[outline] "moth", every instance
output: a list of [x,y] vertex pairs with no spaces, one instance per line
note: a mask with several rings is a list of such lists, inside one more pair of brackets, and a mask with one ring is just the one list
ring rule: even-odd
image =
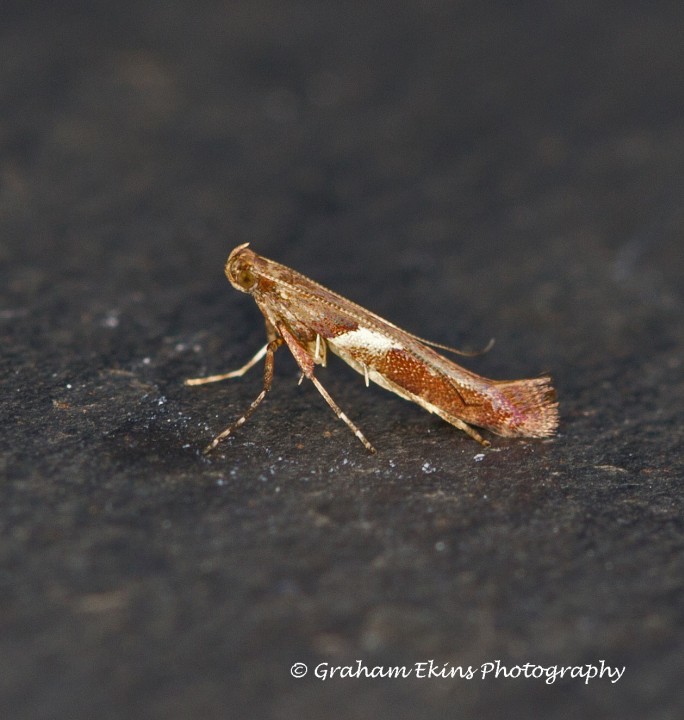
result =
[[491,445],[473,426],[486,429],[500,436],[548,437],[554,434],[558,424],[558,405],[549,376],[518,380],[491,380],[473,373],[441,355],[433,348],[456,352],[451,348],[417,337],[284,265],[258,255],[244,243],[231,251],[225,266],[225,275],[235,288],[252,296],[265,319],[267,342],[244,366],[229,373],[185,380],[186,385],[199,385],[242,376],[265,356],[263,386],[260,393],[241,417],[213,439],[203,452],[209,453],[248,419],[264,399],[272,386],[275,352],[282,344],[288,347],[301,371],[300,383],[304,377],[310,380],[332,409],[371,453],[377,452],[361,431],[339,407],[319,381],[314,372],[316,365],[326,366],[328,350],[338,356],[364,377],[366,387],[372,382],[434,413],[485,446]]

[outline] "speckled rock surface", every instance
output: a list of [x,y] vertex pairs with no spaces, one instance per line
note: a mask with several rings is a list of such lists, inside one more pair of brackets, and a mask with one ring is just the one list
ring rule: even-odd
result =
[[[7,2],[0,25],[0,710],[6,718],[427,718],[680,718],[684,709],[684,489],[684,294],[684,137],[683,30],[680,3],[570,3],[322,2],[123,2],[112,4]],[[296,365],[283,349],[277,355],[274,391],[247,425],[208,460],[199,450],[245,409],[261,388],[260,370],[216,386],[186,388],[183,378],[237,368],[263,343],[263,321],[251,300],[230,288],[221,271],[229,250],[247,240],[259,252],[295,268],[406,328],[437,341],[472,349],[496,337],[493,351],[462,363],[493,378],[554,375],[561,403],[561,433],[550,441],[496,439],[487,451],[436,418],[364,381],[334,357],[319,378],[380,451],[370,457],[307,382],[298,387]],[[482,677],[482,665],[498,661],[505,667],[624,666],[621,680]],[[318,678],[325,668],[407,666],[409,678]],[[472,669],[473,679],[418,678],[416,662]],[[306,677],[291,677],[296,662],[307,664]]]

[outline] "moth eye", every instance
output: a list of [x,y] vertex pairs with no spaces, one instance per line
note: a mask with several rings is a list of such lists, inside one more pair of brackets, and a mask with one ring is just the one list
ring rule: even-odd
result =
[[248,267],[243,267],[238,270],[235,278],[237,283],[243,288],[247,290],[251,288],[256,282],[256,278],[252,270]]

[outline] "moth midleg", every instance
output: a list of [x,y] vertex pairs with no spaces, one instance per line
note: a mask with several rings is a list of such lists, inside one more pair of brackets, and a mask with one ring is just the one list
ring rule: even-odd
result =
[[247,363],[238,369],[227,373],[197,378],[186,379],[183,384],[190,386],[194,386],[216,382],[231,378],[241,377],[266,355],[269,343],[266,343]]
[[367,439],[361,431],[347,416],[339,407],[325,389],[315,376],[311,375],[310,379],[319,392],[323,397],[339,419],[343,421],[363,444],[369,452],[376,453],[376,450],[373,446]]
[[274,353],[283,342],[282,338],[278,337],[268,343],[263,350],[266,357],[264,365],[264,378],[262,390],[243,415],[235,422],[214,438],[210,444],[204,449],[203,454],[207,454],[213,450],[224,439],[228,436],[236,429],[245,423],[264,399],[270,390],[272,385],[274,365]]
[[370,453],[376,453],[375,449],[359,429],[346,415],[339,407],[314,375],[314,360],[309,353],[298,341],[286,325],[282,324],[277,328],[283,339],[287,345],[304,376],[311,380],[319,392],[323,397],[339,419],[343,421],[363,444]]

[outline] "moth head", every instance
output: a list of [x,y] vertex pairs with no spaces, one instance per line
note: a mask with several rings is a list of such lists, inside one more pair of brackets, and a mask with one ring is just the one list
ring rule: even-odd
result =
[[225,269],[225,273],[228,279],[235,288],[240,291],[249,293],[256,287],[258,278],[254,268],[255,253],[247,248],[248,242],[235,248],[230,254],[226,263]]

